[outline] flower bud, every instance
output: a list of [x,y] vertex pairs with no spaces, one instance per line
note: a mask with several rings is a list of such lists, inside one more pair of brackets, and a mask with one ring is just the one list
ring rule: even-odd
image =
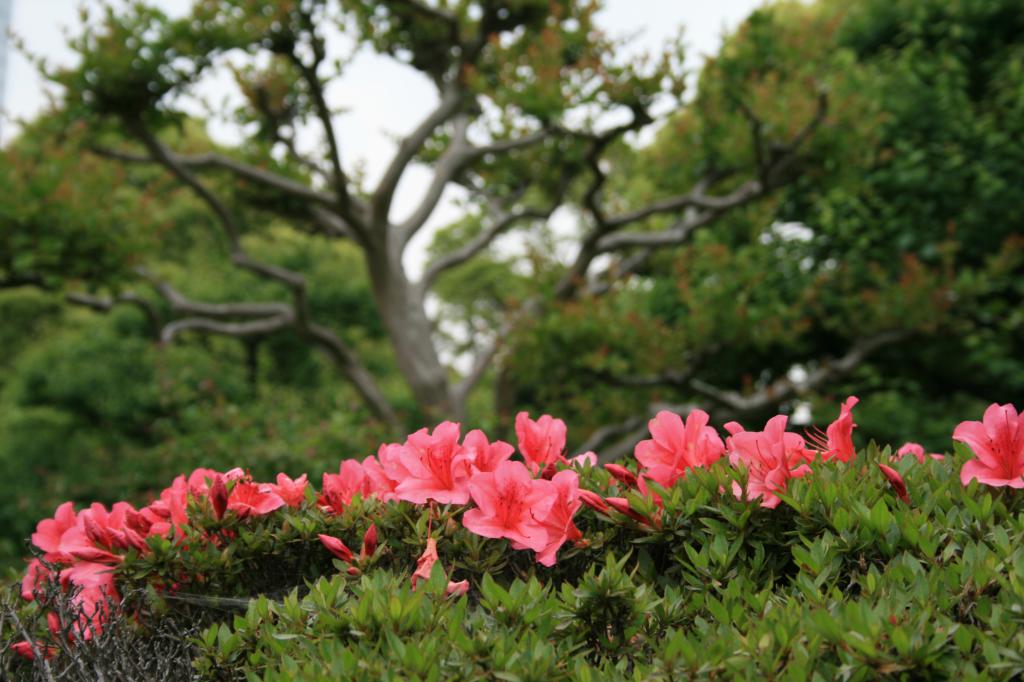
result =
[[630,488],[637,488],[637,478],[633,473],[621,465],[613,464],[605,464],[605,468],[612,476],[625,485]]
[[210,490],[210,497],[215,517],[218,520],[222,519],[227,508],[228,502],[228,493],[226,487],[224,476],[217,474]]
[[370,557],[375,553],[378,544],[377,531],[375,524],[371,523],[365,534],[364,534],[360,556],[363,559]]

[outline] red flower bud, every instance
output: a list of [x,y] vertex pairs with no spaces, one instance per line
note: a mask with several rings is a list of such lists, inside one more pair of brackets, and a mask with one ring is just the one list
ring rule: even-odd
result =
[[377,531],[375,524],[371,523],[363,538],[360,556],[363,559],[372,556],[375,552],[378,544]]
[[589,490],[580,488],[578,492],[579,498],[582,502],[596,511],[604,514],[608,514],[609,508],[604,499],[599,495]]
[[623,466],[615,464],[605,464],[605,469],[616,479],[628,487],[633,488],[637,488],[637,479],[635,475]]
[[336,557],[342,561],[348,563],[353,562],[353,555],[351,551],[340,539],[324,534],[319,534],[318,537],[323,545]]
[[892,468],[879,462],[878,467],[888,480],[896,495],[905,503],[910,504],[910,499],[907,488],[900,474]]
[[619,497],[607,497],[604,501],[614,509],[638,522],[647,523],[647,519],[643,515],[632,509],[627,499]]
[[353,566],[349,566],[346,570],[349,576],[357,577],[361,575],[361,571],[357,567]]
[[229,498],[223,474],[217,474],[210,490],[210,498],[216,520],[222,519],[227,508]]

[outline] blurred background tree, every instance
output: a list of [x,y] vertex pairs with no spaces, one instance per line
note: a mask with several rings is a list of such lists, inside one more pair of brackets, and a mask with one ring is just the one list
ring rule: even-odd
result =
[[[631,449],[655,409],[701,405],[719,420],[737,418],[752,427],[780,409],[809,424],[828,422],[846,394],[861,396],[859,437],[946,449],[951,426],[989,403],[1024,399],[1022,182],[1024,147],[1024,19],[1011,0],[775,3],[755,12],[703,67],[695,94],[683,94],[678,45],[646,62],[619,59],[615,43],[595,30],[592,3],[539,1],[436,3],[409,0],[268,2],[203,0],[183,19],[170,19],[141,1],[87,18],[75,43],[82,64],[51,76],[66,87],[64,103],[4,148],[0,172],[0,339],[0,462],[9,473],[0,484],[1,553],[16,557],[34,521],[65,499],[85,501],[141,496],[191,466],[249,466],[257,476],[322,470],[431,420],[457,417],[499,432],[520,408],[557,414],[568,420],[573,451],[595,448],[608,458]],[[325,54],[325,34],[336,31],[421,71],[438,86],[437,107],[400,146],[385,178],[372,187],[344,155],[325,91],[345,70]],[[237,147],[217,146],[180,102],[206,73],[229,67],[245,98],[233,117],[247,136]],[[402,253],[452,186],[460,191],[462,218],[433,233],[422,278],[408,271]],[[433,170],[418,210],[400,219],[390,215],[395,185],[412,164]],[[320,132],[319,154],[301,154],[294,133],[303,126]]]

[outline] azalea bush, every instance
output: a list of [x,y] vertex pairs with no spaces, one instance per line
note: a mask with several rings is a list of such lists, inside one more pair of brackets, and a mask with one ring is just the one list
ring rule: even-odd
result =
[[[141,509],[125,503],[76,510],[66,502],[30,538],[35,552],[20,584],[2,603],[3,672],[16,679],[479,679],[661,679],[769,676],[802,679],[1013,677],[1024,674],[1024,493],[1024,417],[1011,405],[991,405],[980,422],[966,421],[955,428],[953,454],[928,453],[918,445],[855,448],[853,396],[825,432],[796,434],[780,414],[755,431],[731,421],[719,432],[699,409],[686,416],[659,412],[631,461],[598,466],[596,454],[565,452],[566,426],[560,419],[517,415],[517,447],[447,422],[381,447],[375,456],[345,460],[314,487],[307,475],[279,474],[273,482],[255,482],[244,470],[198,469],[179,478]],[[139,650],[158,652],[156,659],[139,660]]]

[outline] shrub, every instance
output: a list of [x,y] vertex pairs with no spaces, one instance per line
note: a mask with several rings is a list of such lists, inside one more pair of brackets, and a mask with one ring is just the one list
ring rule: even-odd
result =
[[39,526],[32,540],[39,552],[22,584],[23,603],[9,596],[3,612],[4,671],[16,679],[59,673],[67,679],[95,679],[98,672],[130,669],[117,661],[166,633],[181,633],[188,646],[162,650],[168,660],[135,673],[228,680],[439,679],[580,680],[768,677],[789,679],[946,678],[1006,679],[1024,674],[1024,500],[1016,488],[1024,486],[1024,419],[1010,406],[990,406],[983,421],[958,425],[954,456],[930,457],[912,447],[853,449],[853,399],[826,432],[804,439],[777,417],[756,433],[730,422],[724,443],[699,410],[685,419],[663,412],[650,422],[653,438],[637,446],[637,464],[597,467],[589,457],[566,458],[564,425],[557,420],[516,420],[522,462],[512,462],[513,447],[447,423],[381,448],[376,457],[346,461],[314,491],[303,477],[259,485],[240,471],[199,470],[177,480],[144,509],[92,507],[76,513],[68,504]]

